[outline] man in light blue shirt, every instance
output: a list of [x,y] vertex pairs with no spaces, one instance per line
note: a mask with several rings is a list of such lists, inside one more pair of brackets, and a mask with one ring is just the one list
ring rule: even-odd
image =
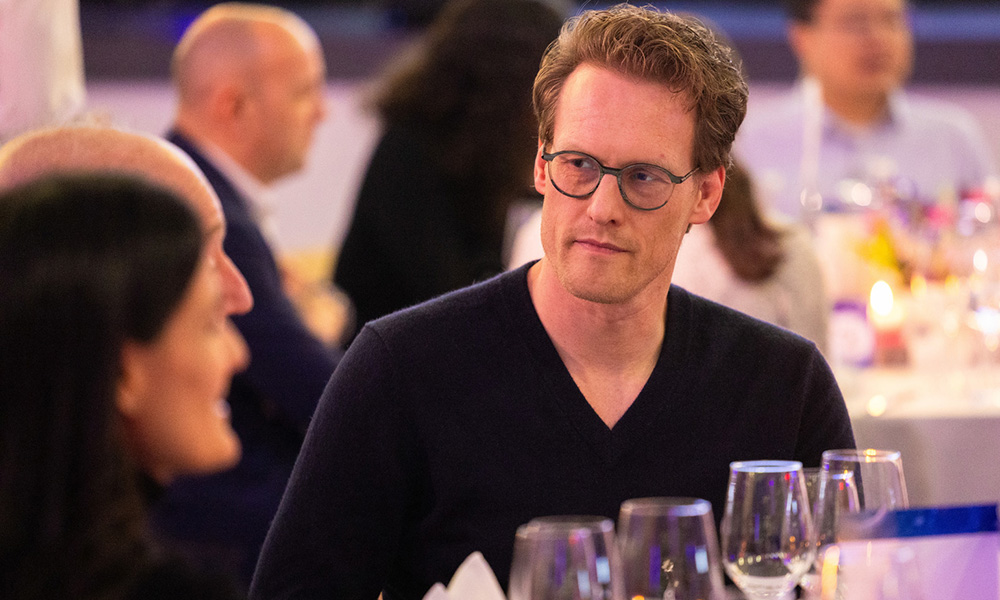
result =
[[913,44],[905,0],[785,0],[790,17],[789,40],[802,68],[803,78],[789,95],[764,110],[749,112],[734,149],[757,179],[763,201],[771,210],[797,221],[816,209],[838,210],[862,207],[887,186],[897,197],[927,204],[949,201],[983,185],[987,177],[996,173],[989,146],[971,115],[955,105],[905,94],[901,89],[912,68]]

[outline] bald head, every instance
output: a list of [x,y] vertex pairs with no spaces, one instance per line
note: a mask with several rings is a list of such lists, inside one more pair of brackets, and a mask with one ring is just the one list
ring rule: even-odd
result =
[[172,63],[172,76],[179,97],[174,128],[197,144],[208,144],[224,152],[263,183],[268,183],[302,168],[315,128],[325,115],[323,93],[325,81],[325,64],[318,38],[308,24],[292,12],[280,8],[258,4],[224,3],[208,9],[191,24],[176,47]]
[[172,76],[182,104],[200,104],[212,90],[222,82],[237,79],[243,81],[255,79],[269,46],[278,38],[288,38],[306,51],[319,50],[319,42],[315,33],[306,22],[290,11],[276,7],[259,4],[223,3],[214,6],[200,15],[185,32],[174,51],[171,67]]
[[15,138],[0,148],[0,189],[12,187],[52,173],[112,171],[140,177],[167,188],[190,202],[206,224],[211,223],[218,201],[213,190],[192,160],[177,147],[160,138],[108,128],[86,127],[64,127],[36,131]]
[[214,253],[223,280],[229,314],[242,314],[250,309],[252,302],[246,283],[222,249],[225,224],[218,198],[199,168],[183,151],[161,138],[109,128],[91,127],[61,127],[34,131],[15,138],[0,148],[0,190],[19,185],[47,175],[72,173],[113,172],[139,177],[170,190],[188,202],[199,216],[206,235],[208,251]]

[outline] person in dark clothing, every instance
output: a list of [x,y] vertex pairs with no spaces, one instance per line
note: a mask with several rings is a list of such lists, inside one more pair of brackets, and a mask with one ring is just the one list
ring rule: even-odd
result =
[[798,336],[670,286],[674,260],[688,225],[707,222],[720,200],[733,139],[746,111],[747,87],[729,49],[696,21],[648,8],[621,5],[605,10],[586,11],[568,23],[544,57],[533,89],[539,124],[534,186],[544,195],[541,235],[545,256],[512,272],[366,324],[327,386],[257,566],[251,599],[333,597],[348,600],[419,600],[435,582],[447,581],[470,552],[481,551],[503,585],[507,583],[517,526],[545,515],[595,514],[615,518],[622,500],[645,496],[695,496],[711,501],[716,516],[722,515],[730,461],[753,459],[795,459],[815,467],[825,449],[855,446],[848,413],[833,374],[814,344]]
[[417,49],[391,70],[374,104],[385,129],[368,165],[349,230],[337,256],[332,281],[351,298],[359,324],[504,271],[503,245],[508,209],[512,202],[528,196],[535,124],[529,91],[543,51],[558,33],[563,16],[543,0],[454,0],[444,7]]
[[212,472],[229,467],[239,459],[240,444],[229,423],[224,397],[232,375],[247,364],[246,346],[227,319],[223,285],[197,215],[175,194],[129,175],[47,176],[6,190],[0,198],[0,390],[0,578],[0,597],[21,599],[44,598],[117,599],[163,597],[149,592],[170,588],[179,598],[238,598],[235,583],[215,573],[201,572],[158,542],[146,526],[146,512],[158,489],[184,474]]
[[299,16],[280,8],[258,4],[220,3],[200,15],[184,33],[173,55],[173,77],[179,98],[174,127],[166,136],[193,159],[219,197],[228,228],[223,247],[244,276],[254,297],[253,310],[232,320],[249,345],[251,359],[247,369],[235,376],[228,399],[232,409],[232,422],[243,443],[243,459],[232,469],[208,476],[182,478],[169,487],[153,512],[154,526],[195,560],[230,570],[248,587],[262,542],[281,497],[315,406],[340,356],[340,350],[329,346],[310,330],[283,287],[283,275],[260,221],[260,204],[268,186],[300,169],[305,163],[315,129],[325,115],[325,66],[316,33]]

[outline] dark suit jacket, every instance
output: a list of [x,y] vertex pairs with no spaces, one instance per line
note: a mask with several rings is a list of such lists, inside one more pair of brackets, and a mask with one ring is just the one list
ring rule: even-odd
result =
[[234,469],[208,477],[186,478],[172,485],[154,509],[154,524],[164,536],[189,549],[193,559],[216,563],[224,562],[238,569],[241,579],[248,584],[256,558],[291,471],[308,424],[320,396],[339,359],[339,353],[328,348],[308,331],[282,287],[279,270],[273,255],[251,213],[250,206],[229,181],[183,135],[172,131],[167,138],[190,155],[203,171],[219,197],[228,227],[223,247],[248,282],[255,304],[249,313],[232,319],[246,340],[252,357],[248,369],[234,377],[228,400],[232,408],[232,424],[243,445],[243,458]]

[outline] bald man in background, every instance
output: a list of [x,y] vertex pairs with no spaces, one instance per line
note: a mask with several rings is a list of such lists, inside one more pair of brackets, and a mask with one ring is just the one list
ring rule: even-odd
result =
[[245,279],[223,250],[223,240],[226,234],[226,224],[218,197],[194,162],[174,145],[154,136],[101,127],[73,126],[42,129],[22,134],[0,147],[0,191],[55,173],[103,171],[113,171],[145,178],[169,189],[190,203],[200,218],[205,232],[207,246],[212,254],[222,282],[226,314],[231,315],[245,314],[252,308],[253,300]]
[[325,65],[317,36],[303,20],[287,10],[259,4],[227,3],[212,7],[197,18],[182,37],[173,55],[172,76],[179,97],[174,125],[167,137],[191,156],[217,192],[229,227],[224,248],[244,275],[256,300],[252,311],[233,320],[250,347],[251,359],[248,369],[234,378],[229,398],[233,425],[244,446],[243,459],[233,470],[216,475],[181,480],[171,487],[154,512],[154,525],[185,548],[189,558],[232,567],[247,586],[269,524],[278,505],[317,401],[340,356],[309,330],[283,288],[282,275],[262,229],[261,211],[270,184],[303,168],[316,127],[324,117]]

